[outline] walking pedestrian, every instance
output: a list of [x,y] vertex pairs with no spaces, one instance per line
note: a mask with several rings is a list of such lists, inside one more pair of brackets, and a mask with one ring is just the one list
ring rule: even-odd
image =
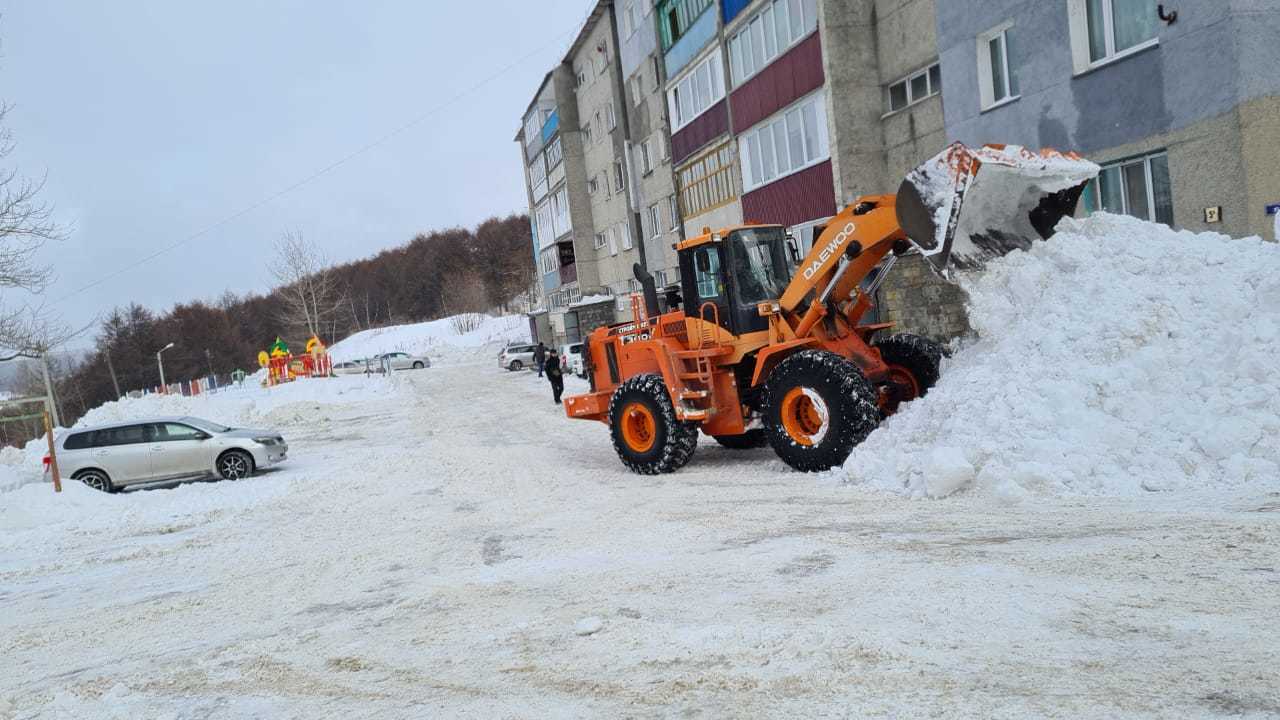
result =
[[563,391],[563,372],[560,360],[555,349],[551,349],[547,356],[545,364],[545,371],[552,388],[554,404],[561,404],[561,395]]
[[534,361],[538,369],[538,377],[542,378],[543,374],[547,349],[543,342],[539,342],[536,347],[534,353]]

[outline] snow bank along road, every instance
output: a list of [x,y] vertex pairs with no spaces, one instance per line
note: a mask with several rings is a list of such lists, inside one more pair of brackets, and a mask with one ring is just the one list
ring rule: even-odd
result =
[[[1044,497],[1007,504],[963,493],[941,501],[918,501],[788,470],[768,451],[727,451],[707,442],[680,474],[645,478],[622,471],[602,426],[565,420],[536,376],[501,372],[484,360],[395,377],[401,391],[354,403],[285,409],[294,460],[282,469],[240,483],[206,483],[102,497],[73,484],[58,500],[79,508],[76,523],[0,526],[0,718],[726,717],[1278,717],[1280,710],[1280,493],[1258,490],[1199,495],[1186,492],[1122,499]],[[0,502],[30,501],[32,485]]]

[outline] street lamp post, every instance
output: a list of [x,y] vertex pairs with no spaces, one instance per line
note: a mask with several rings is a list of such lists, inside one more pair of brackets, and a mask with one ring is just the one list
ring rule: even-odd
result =
[[174,347],[174,343],[170,342],[156,353],[156,357],[158,365],[161,384],[161,392],[163,393],[167,392],[167,387],[164,372],[162,359],[161,355],[164,351]]

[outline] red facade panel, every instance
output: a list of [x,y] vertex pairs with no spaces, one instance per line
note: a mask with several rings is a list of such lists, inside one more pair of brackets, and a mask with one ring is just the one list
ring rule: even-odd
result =
[[834,184],[831,164],[828,160],[741,195],[744,222],[775,223],[790,226],[835,214]]
[[672,163],[677,165],[710,142],[728,131],[728,107],[726,101],[721,100],[671,136]]
[[729,99],[732,105],[734,134],[739,134],[802,97],[822,86],[824,79],[819,33],[814,32],[732,92]]

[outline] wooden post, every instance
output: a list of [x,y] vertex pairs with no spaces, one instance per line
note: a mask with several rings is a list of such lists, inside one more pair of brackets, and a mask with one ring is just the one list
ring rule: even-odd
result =
[[54,488],[56,493],[61,493],[61,484],[59,471],[56,457],[53,427],[48,409],[46,409],[43,414],[44,427],[48,440],[50,463],[50,467]]

